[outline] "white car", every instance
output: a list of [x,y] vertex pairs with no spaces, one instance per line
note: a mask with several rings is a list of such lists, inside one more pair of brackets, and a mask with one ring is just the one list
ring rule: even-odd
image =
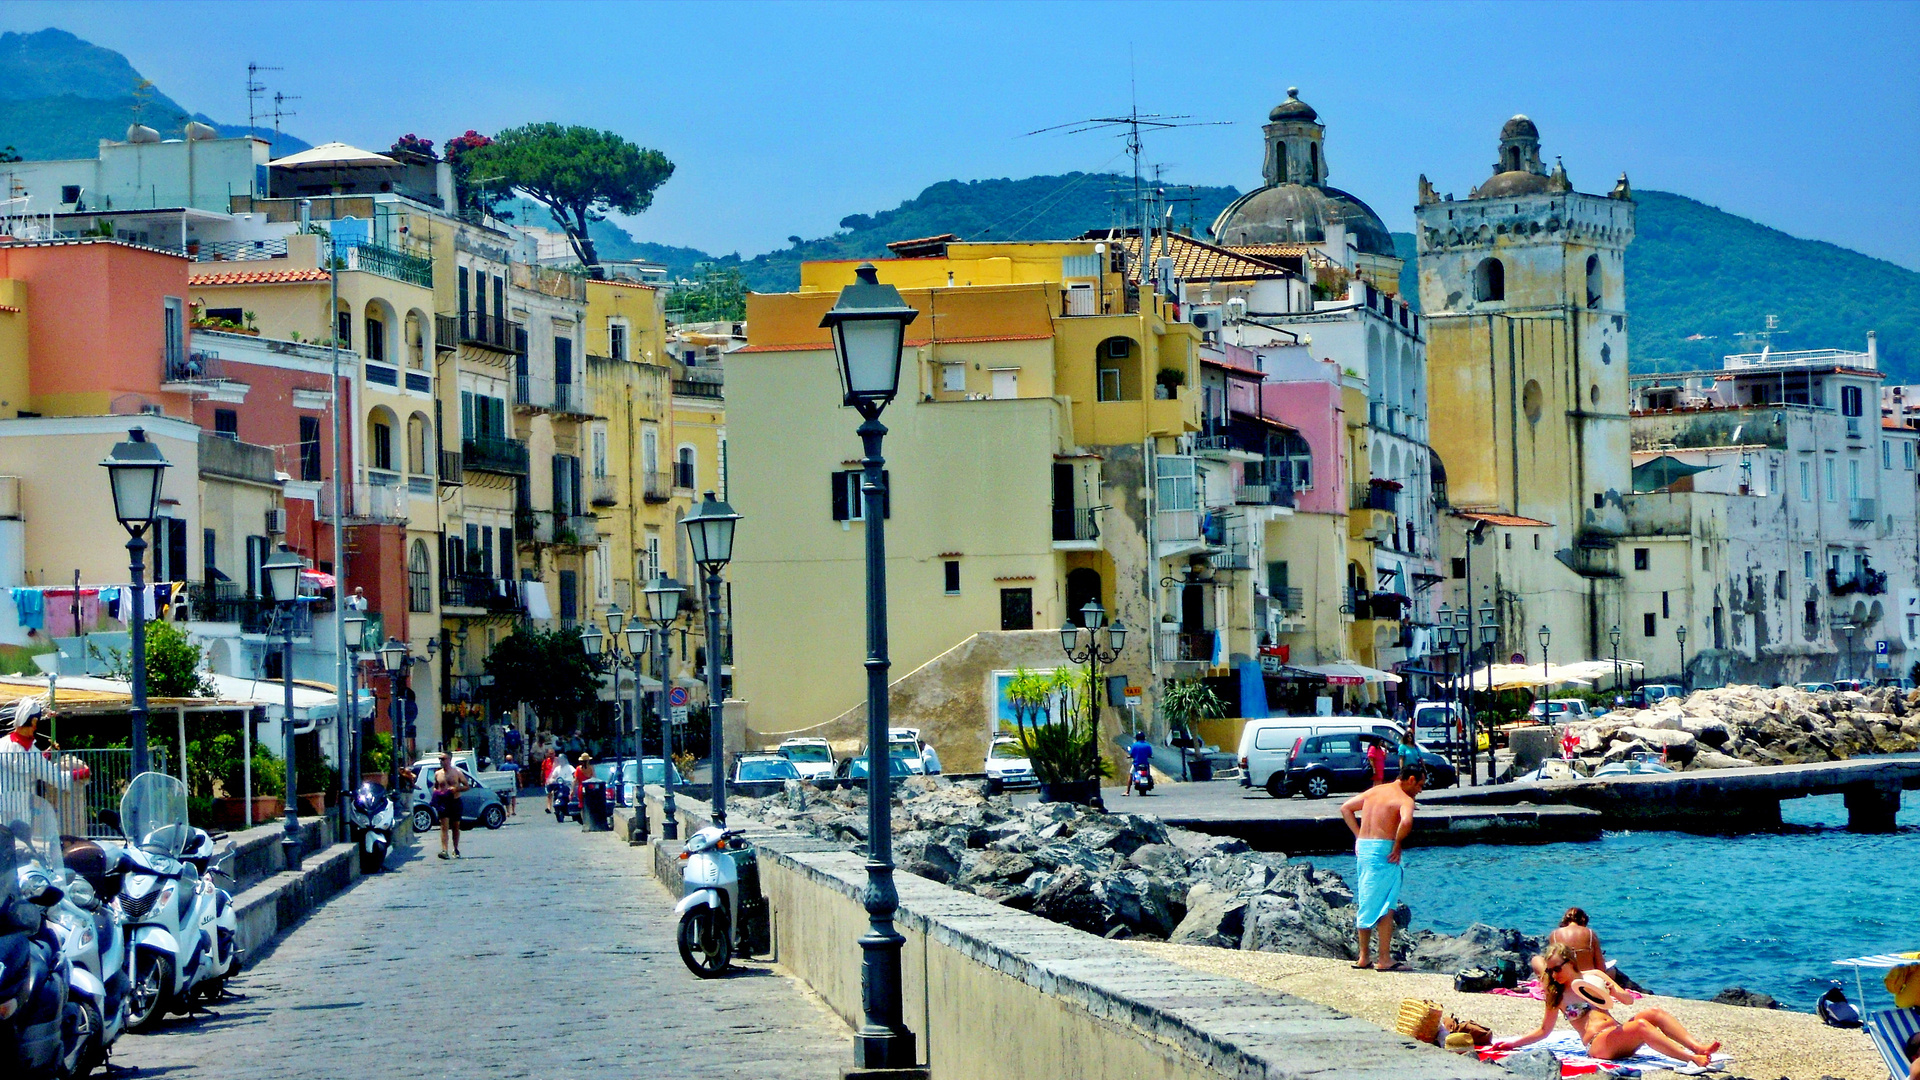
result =
[[832,778],[837,764],[830,744],[826,739],[812,738],[795,738],[782,741],[777,752],[791,761],[802,779],[817,780]]
[[985,763],[985,773],[990,786],[1002,788],[1020,788],[1036,786],[1038,782],[1025,751],[1016,739],[1006,736],[998,736],[993,739]]
[[[475,753],[470,749],[449,752],[455,763],[475,782],[503,798],[517,791],[518,785],[517,774],[510,770],[497,770],[479,771]],[[416,774],[423,775],[430,769],[437,769],[439,765],[439,754],[431,754],[422,757],[413,764],[412,769]]]

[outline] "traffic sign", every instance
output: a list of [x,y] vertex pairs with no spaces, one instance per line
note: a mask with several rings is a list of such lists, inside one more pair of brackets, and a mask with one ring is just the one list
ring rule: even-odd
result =
[[671,705],[671,719],[674,724],[679,725],[687,723],[689,716],[689,707],[685,704]]
[[690,692],[686,687],[676,686],[669,689],[668,702],[677,712],[683,713],[690,702]]
[[1884,639],[1876,640],[1875,651],[1877,655],[1887,655],[1890,651],[1890,642]]

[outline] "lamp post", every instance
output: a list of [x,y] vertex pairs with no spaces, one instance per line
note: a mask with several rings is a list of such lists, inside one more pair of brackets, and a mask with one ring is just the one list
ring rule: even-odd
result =
[[282,678],[284,689],[283,733],[286,773],[286,789],[284,830],[281,842],[287,870],[299,870],[301,862],[299,829],[297,819],[298,790],[295,755],[295,727],[292,672],[292,646],[299,574],[303,568],[303,561],[292,552],[283,550],[267,558],[261,565],[277,607],[282,634]]
[[[1105,626],[1106,613],[1096,598],[1081,608],[1081,625],[1077,626],[1071,622],[1064,623],[1059,632],[1063,650],[1070,663],[1089,665],[1089,718],[1093,734],[1098,735],[1102,688],[1099,673],[1101,665],[1115,662],[1123,648],[1128,628],[1118,620],[1110,626]],[[1079,634],[1083,626],[1088,634],[1085,648],[1079,648]],[[1107,648],[1101,649],[1099,638],[1104,627],[1107,638]]]
[[1620,697],[1619,693],[1621,678],[1619,658],[1619,648],[1622,637],[1622,631],[1616,623],[1609,630],[1609,638],[1612,648],[1613,674],[1613,687],[1617,704]]
[[[661,838],[668,840],[678,839],[677,807],[673,780],[672,723],[669,701],[670,630],[678,615],[684,587],[672,578],[660,574],[643,588],[649,621],[655,629],[656,656],[656,675],[659,684],[657,714],[661,735],[664,799]],[[638,693],[638,676],[636,668],[636,700]],[[644,786],[644,770],[640,778]]]
[[843,405],[855,407],[864,419],[858,429],[864,448],[862,496],[866,549],[868,776],[868,882],[863,898],[871,929],[860,939],[863,955],[862,975],[863,1019],[856,1035],[856,1065],[863,1069],[906,1069],[918,1065],[915,1035],[904,1025],[900,950],[905,942],[891,921],[899,903],[893,877],[888,740],[888,646],[885,577],[884,517],[888,499],[883,470],[882,441],[887,430],[878,418],[897,393],[905,327],[920,314],[906,305],[895,287],[879,283],[874,265],[864,262],[856,269],[857,281],[845,287],[820,324],[831,330],[843,391]]
[[1676,627],[1676,636],[1680,651],[1680,676],[1684,692],[1687,688],[1690,682],[1687,669],[1686,648],[1687,629],[1684,623]]
[[131,428],[128,440],[115,445],[100,464],[108,470],[116,518],[127,531],[131,578],[130,642],[131,660],[131,727],[132,765],[135,775],[148,771],[146,664],[144,652],[145,631],[144,534],[157,514],[167,461],[158,446],[148,441],[143,428]]
[[364,645],[364,636],[367,619],[361,610],[354,608],[343,613],[342,626],[343,643],[349,657],[346,712],[338,713],[342,787],[340,836],[347,836],[347,808],[353,792],[358,787],[361,768],[358,698],[359,655]]
[[696,512],[683,520],[694,562],[704,571],[706,630],[706,670],[710,740],[712,819],[716,825],[725,825],[724,721],[720,639],[721,631],[720,598],[722,581],[721,572],[731,560],[736,525],[741,516],[725,502],[716,499],[714,492],[708,491]]
[[[397,785],[402,768],[402,741],[404,733],[404,697],[408,662],[410,658],[407,645],[396,638],[390,638],[379,650],[382,667],[388,673],[390,681],[390,721],[392,729],[392,758],[390,780]],[[411,788],[407,788],[407,803],[411,802]]]
[[[626,703],[618,693],[618,675],[623,666],[633,667],[637,687],[638,674],[637,656],[622,648],[622,630],[625,625],[626,613],[615,603],[611,603],[604,616],[607,625],[606,654],[609,659],[609,670],[613,677],[612,695],[614,704],[615,729],[612,741],[614,749],[614,791],[612,797],[616,806],[624,800],[623,742],[626,732],[624,715]],[[635,744],[636,779],[640,779],[641,761],[640,748]]]
[[[1538,631],[1538,636],[1542,650],[1542,659],[1543,681],[1541,687],[1542,700],[1550,692],[1548,652],[1550,638],[1551,634],[1550,629],[1546,624],[1542,624]],[[1542,719],[1548,719],[1544,714]]]
[[[1496,607],[1491,603],[1483,603],[1479,609],[1481,618],[1480,633],[1485,652],[1487,667],[1487,698],[1490,709],[1493,698],[1493,677],[1491,669],[1494,647],[1499,635]],[[1495,762],[1491,736],[1488,740],[1488,766],[1491,783]],[[1476,765],[1474,769],[1477,773],[1478,731],[1474,735]]]

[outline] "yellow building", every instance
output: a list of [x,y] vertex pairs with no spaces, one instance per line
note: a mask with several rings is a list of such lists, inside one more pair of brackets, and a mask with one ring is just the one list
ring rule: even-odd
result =
[[[1116,687],[1157,687],[1158,677],[1199,665],[1183,658],[1178,579],[1205,548],[1189,435],[1199,428],[1197,332],[1127,280],[1123,260],[1098,243],[962,244],[937,240],[895,248],[911,256],[879,263],[879,280],[896,286],[921,316],[908,329],[899,396],[887,411],[887,534],[891,653],[897,724],[917,724],[953,770],[978,768],[997,720],[997,683],[1014,667],[1064,667],[1056,629],[1092,599],[1136,631],[1111,671]],[[761,742],[803,733],[857,740],[864,697],[864,565],[855,413],[841,407],[835,357],[820,318],[855,275],[852,261],[804,264],[800,292],[748,297],[749,345],[729,359],[732,406],[727,425],[731,502],[743,516],[732,570],[737,696],[747,702],[747,725]],[[1150,710],[1117,704],[1102,711],[1110,735],[1149,719]]]

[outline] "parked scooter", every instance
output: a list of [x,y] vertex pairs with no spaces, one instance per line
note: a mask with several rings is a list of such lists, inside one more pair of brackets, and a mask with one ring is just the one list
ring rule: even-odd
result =
[[64,1047],[71,969],[62,951],[58,929],[47,912],[64,899],[64,892],[46,868],[49,847],[58,852],[57,820],[45,801],[13,795],[0,822],[0,1074],[36,1080],[58,1076]]
[[383,869],[385,857],[390,846],[396,817],[392,800],[384,786],[367,780],[355,792],[349,808],[349,819],[354,832],[354,842],[359,851],[360,868],[362,875],[375,873]]
[[209,835],[187,824],[187,790],[177,778],[149,771],[134,778],[122,799],[119,822],[126,837],[127,868],[116,904],[124,920],[125,939],[131,952],[132,985],[126,1027],[137,1032],[149,1029],[169,1012],[189,1012],[197,998],[217,998],[227,978],[238,969],[237,920],[230,897],[209,880],[232,849],[216,854]]
[[66,1040],[62,1065],[64,1077],[85,1077],[106,1063],[112,1046],[123,1032],[131,983],[120,915],[113,902],[118,893],[125,865],[123,850],[86,839],[70,838],[63,841],[65,899],[49,912],[62,931],[64,953],[73,969],[68,1017],[77,1025],[76,1037]]
[[678,943],[683,962],[700,978],[716,978],[725,974],[736,948],[742,955],[767,951],[765,907],[758,876],[756,853],[741,832],[710,825],[690,837],[680,858],[686,862],[683,877],[685,894],[674,910],[679,919]]

